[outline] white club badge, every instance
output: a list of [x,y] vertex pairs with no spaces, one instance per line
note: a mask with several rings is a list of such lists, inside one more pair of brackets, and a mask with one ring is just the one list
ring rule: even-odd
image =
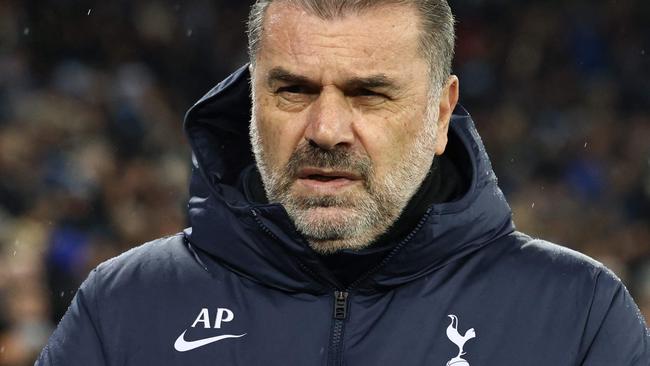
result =
[[446,366],[470,366],[468,362],[461,357],[466,354],[463,350],[465,344],[470,340],[476,337],[476,331],[472,328],[466,331],[464,335],[460,335],[458,328],[458,320],[457,316],[453,315],[447,315],[452,320],[446,331],[447,336],[451,342],[455,344],[459,349],[458,355],[447,362]]

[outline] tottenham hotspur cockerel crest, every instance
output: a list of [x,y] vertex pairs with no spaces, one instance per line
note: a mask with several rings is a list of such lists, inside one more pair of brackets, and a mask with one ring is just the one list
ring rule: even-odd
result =
[[457,316],[453,315],[448,315],[449,318],[451,318],[451,322],[446,331],[447,336],[459,349],[458,355],[447,362],[446,366],[470,366],[468,362],[460,356],[467,354],[463,350],[465,343],[472,339],[476,337],[475,329],[471,328],[466,331],[464,335],[460,335],[458,328],[458,320]]

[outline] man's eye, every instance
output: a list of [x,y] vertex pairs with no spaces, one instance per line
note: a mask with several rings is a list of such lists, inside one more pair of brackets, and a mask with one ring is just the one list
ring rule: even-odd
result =
[[310,94],[308,89],[303,86],[299,85],[288,85],[290,86],[285,86],[281,87],[276,90],[276,94]]
[[358,91],[357,92],[357,96],[371,97],[378,96],[376,97],[380,97],[383,95],[381,94],[371,90],[366,89],[362,89]]
[[354,97],[375,98],[386,98],[388,97],[384,94],[370,89],[361,88],[353,91],[349,93],[349,96]]
[[277,88],[275,92],[276,96],[278,96],[282,102],[287,103],[298,105],[302,105],[312,100],[318,93],[314,88],[307,86],[297,84],[295,85],[288,85]]
[[369,89],[360,89],[356,90],[348,95],[360,103],[366,105],[377,105],[382,103],[389,99],[386,95]]

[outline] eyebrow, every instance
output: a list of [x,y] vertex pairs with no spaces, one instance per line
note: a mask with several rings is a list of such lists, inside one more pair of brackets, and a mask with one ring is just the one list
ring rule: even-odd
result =
[[345,89],[349,90],[370,89],[384,89],[395,90],[399,88],[394,81],[390,78],[384,74],[378,74],[365,77],[356,77],[352,78],[345,83]]
[[[364,77],[354,77],[349,79],[344,82],[343,89],[348,90],[371,89],[382,89],[397,90],[399,88],[395,81],[384,74],[377,74]],[[295,74],[281,67],[277,67],[270,70],[267,79],[268,86],[280,82],[314,86],[318,86],[318,83],[304,76]]]
[[306,77],[302,76],[292,73],[285,69],[280,67],[277,67],[270,70],[267,79],[267,84],[272,85],[277,82],[281,82],[290,83],[300,84],[315,85],[315,83]]

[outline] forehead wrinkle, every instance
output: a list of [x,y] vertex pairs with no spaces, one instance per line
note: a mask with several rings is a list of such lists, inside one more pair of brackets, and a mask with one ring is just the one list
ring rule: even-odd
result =
[[[397,35],[406,34],[413,22],[406,21],[398,16],[391,23],[370,26],[356,31],[350,31],[344,27],[351,25],[345,23],[360,17],[368,16],[372,17],[372,12],[395,10],[396,7],[403,12],[405,5],[393,5],[389,4],[367,9],[361,12],[348,12],[331,19],[323,19],[290,2],[273,2],[267,10],[268,14],[266,34],[274,36],[282,35],[282,40],[278,39],[278,45],[289,45],[289,51],[297,55],[304,53],[310,54],[309,50],[299,51],[300,46],[317,47],[355,51],[351,45],[360,43],[369,45],[385,39],[400,39]],[[414,29],[417,33],[415,44],[411,45],[412,42],[397,42],[398,48],[383,48],[394,53],[401,54],[405,48],[414,48],[419,55],[419,26]],[[374,47],[363,47],[362,51],[366,57],[374,57],[376,53],[383,49],[375,44]],[[373,31],[365,31],[369,28]]]
[[[296,29],[286,29],[284,32],[285,43],[289,45],[290,52],[297,55],[304,54],[312,54],[316,51],[331,50],[335,56],[364,57],[368,57],[373,55],[377,51],[369,46],[376,41],[373,36],[360,33],[346,33],[342,34],[336,31],[329,32],[317,31],[310,29],[304,30],[297,26]],[[358,55],[358,51],[362,51],[365,55]]]
[[408,52],[408,46],[397,45],[399,47],[383,47],[373,39],[369,42],[364,42],[359,35],[354,35],[316,36],[306,40],[305,36],[293,37],[287,33],[286,38],[287,42],[283,42],[286,47],[280,47],[278,51],[284,51],[291,59],[295,63],[301,64],[315,59],[316,62],[321,63],[327,61],[340,61],[344,59],[358,60],[363,62],[366,67],[377,62],[390,59],[400,59],[402,55]]

